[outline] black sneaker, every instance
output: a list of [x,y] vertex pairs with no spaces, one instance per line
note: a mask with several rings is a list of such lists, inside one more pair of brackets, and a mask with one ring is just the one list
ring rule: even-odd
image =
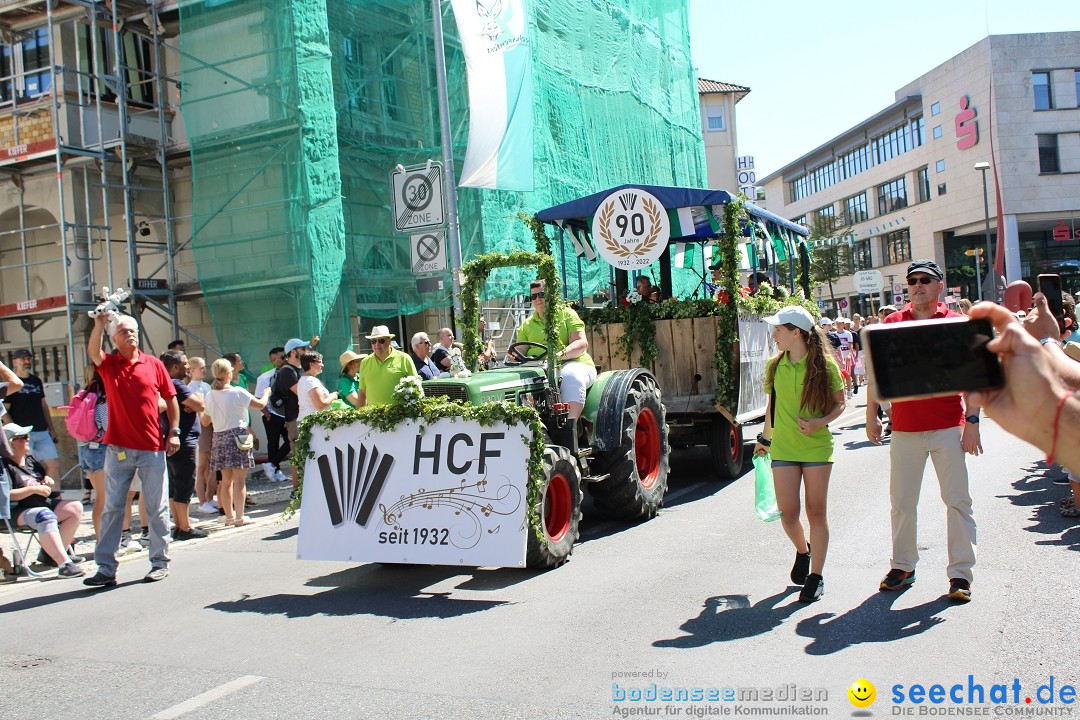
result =
[[824,592],[824,582],[822,576],[815,573],[810,573],[807,578],[799,596],[799,602],[808,603],[816,601],[821,598]]
[[808,543],[808,552],[803,554],[797,552],[795,560],[790,573],[791,582],[797,585],[802,585],[806,583],[810,567],[811,555],[810,550],[810,546]]
[[58,573],[58,577],[65,578],[71,578],[83,576],[86,572],[84,570],[73,562],[68,562],[59,568]]
[[970,584],[966,579],[960,578],[952,578],[950,581],[950,586],[948,595],[948,599],[958,603],[965,603],[970,602],[971,598]]
[[853,395],[858,395],[859,389],[859,385],[857,384],[856,383],[853,389]]
[[174,528],[172,532],[172,539],[178,541],[183,541],[208,537],[210,533],[207,530],[195,527],[193,527],[186,530],[182,530]]
[[915,582],[915,571],[905,571],[894,568],[888,572],[879,585],[879,590],[892,591],[897,591],[905,589]]
[[106,575],[99,571],[94,576],[84,579],[83,584],[90,587],[102,588],[115,586],[117,583],[115,577]]
[[159,581],[164,579],[169,575],[169,571],[167,567],[156,567],[151,569],[151,571],[144,576],[144,582],[150,583]]

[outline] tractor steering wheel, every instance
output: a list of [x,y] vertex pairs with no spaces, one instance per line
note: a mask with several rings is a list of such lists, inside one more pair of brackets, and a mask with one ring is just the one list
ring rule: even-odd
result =
[[[528,361],[540,361],[547,357],[548,353],[548,347],[542,344],[534,342],[523,341],[512,343],[507,350],[507,355],[513,359],[507,363],[520,365]],[[534,348],[542,350],[542,354],[531,356],[527,354],[527,349]],[[519,346],[522,350],[518,350]]]

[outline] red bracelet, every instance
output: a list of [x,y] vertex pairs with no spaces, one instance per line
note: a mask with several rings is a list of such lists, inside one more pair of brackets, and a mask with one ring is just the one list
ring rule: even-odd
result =
[[1058,404],[1053,425],[1053,436],[1051,449],[1046,458],[1046,465],[1053,465],[1059,431],[1059,423],[1062,409],[1070,394],[1066,394],[1061,397]]

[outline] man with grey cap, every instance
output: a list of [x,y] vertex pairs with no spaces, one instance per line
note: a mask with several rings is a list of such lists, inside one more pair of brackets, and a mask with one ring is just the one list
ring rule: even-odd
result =
[[7,411],[2,418],[3,422],[13,422],[19,425],[32,427],[29,443],[32,454],[45,467],[47,476],[54,478],[60,477],[59,455],[56,447],[57,437],[45,395],[43,381],[30,371],[34,360],[32,354],[27,348],[21,348],[14,351],[12,358],[12,368],[23,383],[22,390],[9,394],[4,400]]
[[392,402],[394,388],[402,378],[418,374],[411,357],[403,352],[392,348],[390,343],[394,336],[386,325],[376,325],[366,337],[371,342],[372,353],[361,362],[360,371],[360,384],[358,394],[358,407],[388,404]]
[[[949,600],[966,604],[971,598],[972,569],[975,563],[976,525],[973,517],[965,454],[980,455],[982,450],[979,428],[979,406],[957,394],[952,396],[892,402],[890,462],[890,490],[892,537],[891,569],[879,585],[881,590],[896,591],[904,589],[915,582],[915,566],[919,558],[917,543],[917,510],[924,468],[928,457],[933,463],[940,487],[940,494],[947,509],[947,527]],[[945,283],[944,273],[936,262],[926,259],[913,261],[906,271],[910,302],[884,319],[884,323],[957,317],[940,299]],[[866,412],[866,431],[871,442],[879,446],[882,441],[882,423],[878,416],[879,402],[871,385],[868,394]],[[932,348],[917,348],[921,352],[933,352]]]
[[[289,447],[295,447],[298,432],[297,421],[299,414],[299,401],[297,388],[302,372],[300,355],[310,347],[310,343],[299,338],[292,338],[284,344],[285,361],[278,370],[271,387],[271,393],[268,408],[283,418]],[[290,471],[294,496],[298,485],[298,472],[296,466],[291,464]]]
[[[140,351],[138,343],[138,322],[131,316],[99,313],[94,318],[94,326],[88,341],[88,355],[97,368],[109,398],[123,398],[123,402],[109,402],[108,420],[104,443],[108,446],[105,460],[106,498],[95,556],[98,572],[83,583],[92,587],[115,586],[118,565],[116,554],[119,548],[125,506],[133,478],[137,470],[148,517],[151,571],[143,578],[147,582],[156,582],[168,576],[170,559],[168,555],[169,533],[166,488],[166,456],[176,453],[180,447],[180,413],[174,385],[164,365],[157,357]],[[103,352],[102,343],[106,323],[117,354]],[[167,434],[163,437],[159,413],[159,397],[165,402]]]

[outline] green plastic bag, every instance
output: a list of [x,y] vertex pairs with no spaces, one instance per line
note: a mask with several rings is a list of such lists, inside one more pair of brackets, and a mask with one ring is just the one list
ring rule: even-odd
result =
[[759,518],[766,522],[774,521],[782,516],[778,509],[775,495],[770,453],[763,456],[755,454],[753,458],[753,463],[755,470],[755,480],[756,512]]

